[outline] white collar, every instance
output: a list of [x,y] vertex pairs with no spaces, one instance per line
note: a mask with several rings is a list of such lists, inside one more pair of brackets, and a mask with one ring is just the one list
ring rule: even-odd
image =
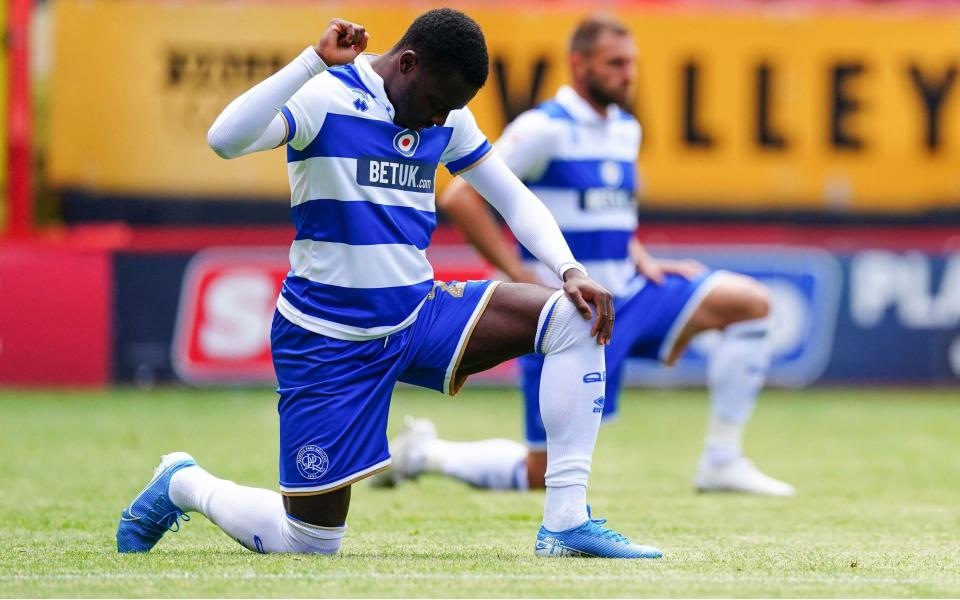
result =
[[378,102],[383,105],[391,119],[395,116],[395,110],[388,97],[385,90],[383,79],[378,75],[370,64],[368,56],[377,56],[379,55],[368,53],[358,55],[355,59],[354,63],[361,80],[364,84],[373,94]]
[[571,86],[565,85],[560,87],[556,95],[556,101],[564,107],[576,121],[588,124],[599,124],[611,121],[618,117],[620,110],[614,103],[607,107],[607,112],[605,117],[601,115],[575,90]]

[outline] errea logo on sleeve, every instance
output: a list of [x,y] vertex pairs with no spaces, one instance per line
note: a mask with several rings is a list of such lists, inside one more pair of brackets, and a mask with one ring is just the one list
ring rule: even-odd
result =
[[357,183],[360,185],[395,189],[415,192],[434,193],[436,165],[427,162],[399,159],[381,159],[366,157],[362,157],[357,160]]

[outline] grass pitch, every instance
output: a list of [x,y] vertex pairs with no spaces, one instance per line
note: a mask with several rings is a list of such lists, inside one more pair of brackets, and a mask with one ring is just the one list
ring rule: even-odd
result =
[[[113,537],[119,512],[148,479],[161,453],[184,448],[214,473],[246,484],[276,488],[277,440],[276,404],[270,391],[168,391],[0,393],[0,441],[0,596],[519,596],[523,597],[724,596],[960,596],[960,396],[956,391],[786,391],[765,393],[747,438],[747,451],[764,469],[797,485],[800,495],[790,500],[693,493],[689,482],[700,450],[708,403],[702,391],[644,391],[625,394],[620,420],[602,430],[589,493],[595,513],[638,542],[654,544],[666,552],[660,561],[542,560],[531,554],[541,508],[541,493],[478,492],[456,482],[432,476],[389,492],[356,486],[343,553],[335,557],[259,555],[247,552],[199,515],[147,555],[117,555]],[[469,439],[521,436],[519,395],[512,391],[467,391],[453,399],[427,392],[400,390],[393,401],[392,431],[405,413],[432,416],[445,437]]]

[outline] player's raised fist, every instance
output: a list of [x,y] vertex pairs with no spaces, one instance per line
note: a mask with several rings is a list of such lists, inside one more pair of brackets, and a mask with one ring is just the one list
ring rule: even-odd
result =
[[315,47],[317,53],[327,66],[335,66],[353,62],[357,55],[365,50],[370,36],[361,25],[340,19],[333,19]]

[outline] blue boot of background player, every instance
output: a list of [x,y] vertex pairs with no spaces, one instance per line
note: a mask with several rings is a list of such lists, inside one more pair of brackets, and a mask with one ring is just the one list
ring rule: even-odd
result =
[[183,468],[196,465],[195,460],[187,453],[177,452],[163,456],[150,481],[146,486],[134,499],[129,506],[122,511],[116,535],[118,553],[148,552],[157,543],[168,530],[179,531],[179,519],[189,520],[188,516],[169,499],[169,488],[172,475]]
[[538,532],[535,550],[536,556],[547,557],[583,557],[641,559],[654,559],[662,557],[662,552],[656,548],[632,543],[629,539],[604,526],[606,519],[591,519],[579,526],[560,532],[553,532],[542,526]]

